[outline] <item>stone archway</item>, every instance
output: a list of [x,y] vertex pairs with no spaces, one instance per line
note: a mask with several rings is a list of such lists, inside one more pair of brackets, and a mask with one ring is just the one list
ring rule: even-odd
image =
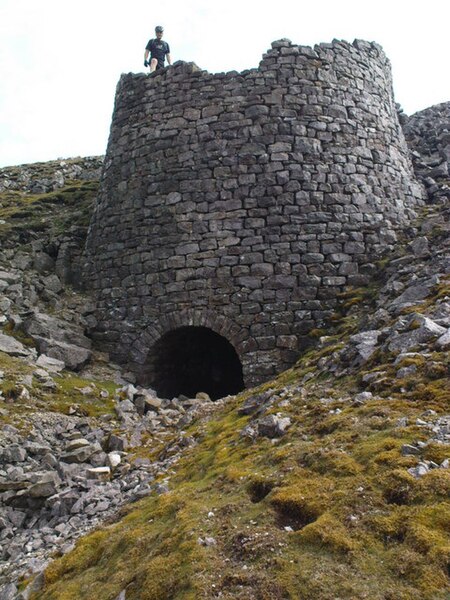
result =
[[172,398],[181,394],[193,398],[199,392],[206,392],[214,400],[230,394],[235,394],[244,389],[242,365],[238,355],[232,344],[223,336],[204,326],[181,326],[164,333],[150,349],[145,370],[145,384],[150,385],[160,397]]

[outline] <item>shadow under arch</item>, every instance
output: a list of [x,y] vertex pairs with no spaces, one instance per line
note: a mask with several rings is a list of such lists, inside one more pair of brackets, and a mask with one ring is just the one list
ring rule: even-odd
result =
[[188,397],[194,397],[199,392],[206,392],[214,400],[232,394],[236,394],[244,389],[242,366],[236,351],[230,342],[224,337],[206,327],[192,326],[183,326],[165,333],[154,345],[149,354],[148,363],[146,367],[146,383],[156,390],[159,397],[170,398],[176,397],[182,394]]
[[245,389],[247,383],[245,376],[247,352],[256,344],[249,335],[248,329],[239,326],[228,318],[208,308],[198,309],[189,309],[168,313],[161,317],[141,333],[130,356],[139,384],[152,387],[163,397],[172,397],[182,394],[193,397],[199,391],[207,392],[213,400]]

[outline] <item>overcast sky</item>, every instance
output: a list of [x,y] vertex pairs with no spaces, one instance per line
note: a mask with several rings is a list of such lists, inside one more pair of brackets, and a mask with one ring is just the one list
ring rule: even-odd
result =
[[143,62],[144,48],[156,25],[161,24],[165,29],[164,39],[170,43],[173,60],[193,61],[211,73],[257,67],[262,55],[274,40],[287,37],[297,44],[312,46],[317,43],[340,39],[351,42],[356,38],[379,42],[392,63],[395,97],[408,115],[434,104],[450,101],[450,45],[449,40],[450,0],[436,0],[400,2],[395,0],[277,0],[177,0],[153,2],[146,0],[79,0],[72,2],[61,0],[0,0],[0,167],[63,158],[103,154],[106,148],[116,85],[121,73],[144,71]]

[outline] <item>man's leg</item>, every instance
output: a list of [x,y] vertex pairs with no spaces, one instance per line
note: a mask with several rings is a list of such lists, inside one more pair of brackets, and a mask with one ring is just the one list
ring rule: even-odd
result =
[[152,58],[150,64],[150,73],[154,72],[156,69],[158,62],[159,61],[155,58]]

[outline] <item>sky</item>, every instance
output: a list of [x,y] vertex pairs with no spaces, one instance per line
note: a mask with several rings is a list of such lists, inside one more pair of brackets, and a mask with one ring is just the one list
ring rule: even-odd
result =
[[287,38],[296,44],[311,46],[336,39],[352,42],[355,38],[380,43],[392,64],[395,99],[408,115],[435,104],[450,101],[450,0],[405,1],[391,0],[277,0],[177,0],[153,2],[149,0],[79,0],[72,2],[61,0],[0,0],[0,167],[82,156],[105,154],[113,108],[116,85],[122,73],[144,72],[143,59],[145,45],[154,34],[155,25],[165,26],[164,38],[170,45],[173,60],[193,61],[200,67],[213,73],[257,67],[263,54],[275,39]]

